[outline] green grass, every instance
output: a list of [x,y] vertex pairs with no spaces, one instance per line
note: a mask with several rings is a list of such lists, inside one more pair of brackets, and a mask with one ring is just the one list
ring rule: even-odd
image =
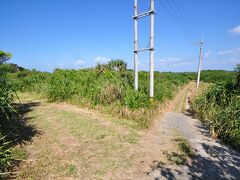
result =
[[221,139],[228,144],[229,144],[238,149],[240,149],[240,65],[237,65],[235,74],[233,78],[229,80],[230,79],[226,79],[223,82],[212,85],[209,89],[202,93],[199,93],[197,97],[192,101],[191,105],[192,111],[195,116],[203,121],[210,129],[213,136]]
[[72,176],[76,175],[77,173],[77,169],[75,165],[71,164],[69,165],[67,165],[67,169],[68,169],[67,175]]
[[[58,69],[51,73],[32,71],[24,69],[17,71],[15,67],[9,69],[8,78],[13,83],[16,89],[25,92],[34,92],[43,95],[53,102],[58,101],[58,102],[65,101],[80,105],[81,106],[100,110],[110,114],[113,116],[136,121],[136,122],[140,128],[148,128],[152,123],[152,119],[158,115],[158,110],[161,105],[168,100],[173,98],[179,88],[186,84],[191,80],[196,80],[196,73],[163,73],[155,72],[155,98],[152,103],[149,99],[149,73],[143,71],[139,72],[139,91],[135,93],[133,85],[134,84],[133,71],[126,69],[127,64],[122,61],[112,61],[108,64],[104,65],[98,65],[95,70],[94,68],[78,70],[68,70]],[[234,75],[234,73],[230,71],[210,71],[202,71],[202,75],[201,77],[204,82],[217,82],[231,79]],[[178,111],[182,111],[184,108],[184,104],[182,104]]]
[[212,135],[221,139],[227,143],[239,149],[240,147],[240,130],[239,126],[240,122],[240,98],[239,100],[240,93],[239,88],[234,85],[235,84],[231,83],[226,83],[213,85],[210,89],[203,93],[198,95],[196,99],[192,101],[191,105],[192,111],[196,117],[200,119],[211,129]]
[[0,77],[0,177],[12,169],[12,166],[18,158],[17,151],[17,149],[12,149],[13,143],[11,142],[15,140],[13,134],[17,132],[16,129],[20,126],[15,123],[16,121],[17,123],[19,115],[15,104],[17,97],[15,93],[14,89],[12,86],[1,72]]
[[72,102],[81,106],[97,109],[109,113],[114,116],[128,119],[135,120],[140,128],[148,128],[151,124],[153,118],[157,115],[159,106],[160,105],[167,100],[172,99],[179,88],[190,81],[189,79],[181,73],[163,73],[155,72],[155,99],[153,103],[149,99],[149,72],[139,72],[139,91],[135,93],[133,86],[134,82],[133,77],[133,72],[129,70],[116,71],[112,70],[106,70],[99,72],[94,69],[84,69],[82,70],[57,70],[52,73],[46,73],[26,70],[8,74],[8,78],[14,83],[16,89],[25,92],[34,92],[42,95],[48,98],[52,102],[56,101],[60,102],[63,101]]
[[176,132],[176,138],[172,139],[173,143],[176,144],[176,150],[172,152],[166,152],[164,153],[169,161],[170,161],[177,165],[182,165],[186,163],[187,163],[188,159],[189,159],[195,156],[195,154],[192,148],[187,140],[180,135],[179,136],[179,132]]

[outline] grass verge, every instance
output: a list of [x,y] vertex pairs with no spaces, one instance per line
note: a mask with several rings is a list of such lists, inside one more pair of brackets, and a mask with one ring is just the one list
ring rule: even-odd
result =
[[44,179],[58,178],[97,179],[111,176],[120,169],[123,171],[129,169],[131,166],[134,155],[129,150],[139,141],[141,134],[138,130],[128,125],[117,118],[109,118],[93,112],[84,110],[68,104],[60,103],[49,103],[44,100],[28,95],[21,94],[20,96],[23,102],[29,103],[29,101],[35,99],[40,100],[40,105],[28,113],[28,117],[32,119],[31,124],[37,127],[41,131],[41,136],[35,137],[32,144],[24,146],[29,155],[28,160],[20,166],[20,172],[18,176],[19,179],[36,178],[46,178]]

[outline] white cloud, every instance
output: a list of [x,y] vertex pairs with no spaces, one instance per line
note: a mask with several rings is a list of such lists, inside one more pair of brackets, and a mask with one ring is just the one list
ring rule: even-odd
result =
[[165,59],[160,59],[159,62],[163,64],[175,63],[180,61],[180,58],[176,57],[168,57]]
[[240,57],[239,59],[235,58],[233,58],[231,59],[222,61],[222,64],[226,64],[235,65],[240,63]]
[[240,47],[238,47],[234,49],[229,49],[221,51],[218,52],[218,55],[240,55]]
[[100,57],[98,57],[94,60],[98,63],[106,63],[111,60],[110,58],[102,57],[98,56]]
[[205,58],[209,58],[211,56],[212,52],[213,51],[209,51],[205,53],[204,56]]
[[190,60],[181,59],[178,57],[168,57],[165,59],[161,59],[158,61],[161,65],[166,66],[164,65],[169,66],[179,66],[186,65],[191,63]]
[[237,26],[229,30],[229,32],[235,35],[240,35],[240,25]]
[[82,65],[86,63],[82,60],[80,59],[73,64],[75,65]]

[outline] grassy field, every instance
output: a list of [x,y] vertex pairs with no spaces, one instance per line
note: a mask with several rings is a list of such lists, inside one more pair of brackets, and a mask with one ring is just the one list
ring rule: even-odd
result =
[[39,131],[39,136],[35,136],[33,139],[33,143],[23,146],[29,154],[27,161],[20,167],[20,173],[17,178],[23,179],[36,177],[47,178],[57,178],[72,177],[81,179],[86,177],[92,179],[104,177],[113,175],[116,169],[127,169],[131,167],[134,154],[133,154],[128,150],[138,142],[141,135],[140,131],[135,128],[135,124],[129,124],[129,121],[124,120],[124,119],[112,118],[94,111],[81,109],[71,105],[63,103],[49,103],[45,100],[30,94],[20,94],[20,98],[25,105],[34,103],[39,105],[33,107],[28,107],[31,109],[27,115],[30,120],[29,122]]

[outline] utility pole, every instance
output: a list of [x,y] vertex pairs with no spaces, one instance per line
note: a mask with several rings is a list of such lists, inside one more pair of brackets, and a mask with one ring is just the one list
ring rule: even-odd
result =
[[[138,0],[134,0],[134,43],[134,78],[134,88],[137,92],[138,88],[138,52],[146,51],[150,51],[150,88],[149,90],[150,94],[150,98],[153,98],[154,96],[154,13],[155,15],[154,6],[154,0],[150,0],[150,10],[139,14],[138,11]],[[141,49],[139,49],[138,44],[138,19],[140,19],[147,16],[150,16],[150,47]]]
[[196,42],[196,44],[198,44],[200,48],[199,62],[198,71],[197,84],[196,85],[198,90],[199,86],[200,80],[201,71],[202,61],[202,53],[203,43],[204,45],[203,36],[201,42]]
[[150,17],[150,98],[153,98],[154,96],[154,0],[149,0],[151,1],[150,12],[151,10]]
[[135,91],[138,91],[138,17],[137,19],[138,13],[138,0],[134,0],[134,87]]

